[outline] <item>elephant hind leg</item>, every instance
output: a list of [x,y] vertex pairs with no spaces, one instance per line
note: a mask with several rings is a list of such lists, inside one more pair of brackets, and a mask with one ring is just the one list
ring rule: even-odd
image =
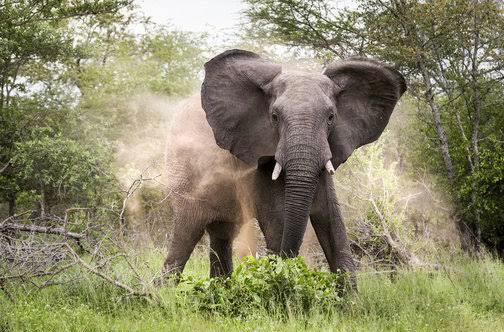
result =
[[223,276],[229,276],[231,273],[233,268],[232,259],[232,241],[229,239],[222,239],[210,237],[210,277]]
[[178,274],[182,273],[185,266],[196,245],[203,235],[206,223],[205,221],[188,215],[179,215],[175,217],[173,234],[169,248],[167,257],[164,263],[162,277],[164,278],[174,274]]
[[235,224],[226,222],[216,222],[209,225],[207,228],[210,238],[210,250],[209,254],[210,264],[210,277],[225,276],[229,276],[233,270],[232,253],[232,245],[233,239],[236,233],[236,228]]

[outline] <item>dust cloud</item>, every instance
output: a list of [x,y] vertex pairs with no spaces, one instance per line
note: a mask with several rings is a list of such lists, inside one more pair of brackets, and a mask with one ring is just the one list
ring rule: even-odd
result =
[[[166,246],[173,224],[173,213],[172,209],[187,210],[195,216],[203,214],[209,218],[215,217],[217,208],[229,210],[230,217],[242,226],[234,245],[239,256],[264,252],[264,241],[254,217],[249,177],[253,170],[226,151],[217,146],[200,104],[199,96],[176,100],[161,96],[143,95],[133,98],[126,106],[130,121],[127,131],[120,140],[117,150],[118,177],[126,190],[136,178],[147,179],[129,200],[127,206],[129,225],[142,245]],[[409,241],[420,250],[432,248],[438,245],[455,247],[457,239],[453,221],[451,204],[436,186],[432,176],[425,172],[421,172],[408,162],[401,142],[405,123],[411,122],[411,105],[403,102],[396,110],[386,131],[378,141],[358,150],[337,171],[335,178],[336,189],[341,209],[351,238],[356,241],[354,229],[360,223],[367,222],[370,198],[385,203],[384,212],[393,227],[397,227],[405,242]],[[325,260],[313,230],[309,225],[301,251],[311,265],[318,265]]]
[[174,115],[168,137],[166,157],[167,172],[166,177],[167,188],[174,209],[198,209],[202,211],[191,211],[190,215],[197,215],[204,212],[206,219],[219,219],[221,211],[226,211],[225,218],[234,222],[240,230],[235,242],[235,248],[240,256],[255,253],[257,230],[254,219],[252,194],[250,184],[250,178],[253,168],[242,162],[225,150],[218,147],[216,143],[211,129],[202,110],[199,95],[188,99],[179,105],[179,109]]
[[239,206],[238,210],[233,216],[237,224],[242,225],[235,241],[235,249],[240,256],[255,254],[257,239],[260,233],[253,217],[249,185],[246,179],[253,169],[216,145],[213,133],[206,120],[199,96],[176,100],[161,96],[151,95],[141,95],[133,98],[125,106],[125,111],[129,116],[128,132],[124,133],[119,142],[115,159],[118,171],[117,176],[126,192],[135,180],[144,179],[142,186],[138,188],[128,200],[127,205],[128,225],[141,245],[166,245],[173,226],[173,209],[189,209],[202,211],[190,211],[194,216],[203,213],[210,217],[218,204],[225,209],[229,206]]

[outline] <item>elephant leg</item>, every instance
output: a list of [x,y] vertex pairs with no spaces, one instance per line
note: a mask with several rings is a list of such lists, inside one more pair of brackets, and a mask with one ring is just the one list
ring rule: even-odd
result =
[[209,254],[210,262],[210,277],[227,276],[231,274],[233,268],[232,255],[232,242],[235,232],[235,228],[233,223],[220,222],[216,222],[209,225],[207,228],[210,238],[210,250]]
[[182,273],[185,266],[196,245],[203,235],[204,233],[204,228],[206,224],[203,220],[197,219],[189,215],[185,214],[176,216],[174,222],[174,229],[173,234],[169,248],[168,255],[164,263],[163,274],[163,278],[174,274],[178,274]]
[[232,256],[232,241],[229,239],[221,239],[213,237],[210,237],[210,277],[230,276],[233,269]]
[[258,212],[258,222],[261,230],[264,236],[265,241],[268,252],[275,254],[280,254],[280,250],[282,237],[283,227],[283,214],[278,214],[266,211]]
[[283,174],[274,182],[271,177],[275,163],[275,161],[272,157],[271,159],[260,163],[255,174],[254,186],[255,190],[255,206],[257,218],[260,228],[264,236],[267,248],[271,253],[279,254],[281,245],[283,231],[284,209],[284,191],[285,179]]
[[314,200],[310,217],[314,230],[328,262],[330,270],[333,272],[339,270],[351,273],[352,277],[352,282],[354,282],[354,273],[356,268],[351,253],[349,242],[347,236],[346,231],[338,205],[332,179],[325,171],[321,178],[318,190]]

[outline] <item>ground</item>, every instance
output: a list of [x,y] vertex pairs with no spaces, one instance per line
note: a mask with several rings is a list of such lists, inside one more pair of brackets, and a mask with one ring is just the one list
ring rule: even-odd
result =
[[[504,264],[491,258],[486,258],[476,261],[461,257],[445,260],[440,269],[400,269],[393,275],[388,271],[360,271],[358,277],[359,292],[346,296],[342,305],[326,313],[315,310],[309,313],[283,316],[277,313],[257,309],[246,317],[230,317],[200,312],[189,304],[173,286],[166,286],[161,291],[162,306],[150,304],[143,300],[124,296],[123,292],[93,276],[80,274],[81,280],[39,289],[29,285],[22,286],[6,285],[10,298],[0,290],[0,331],[220,331],[296,331],[300,330],[325,331],[504,331]],[[196,276],[206,276],[208,269],[206,255],[196,253],[190,260],[185,273]],[[151,259],[162,262],[162,254]],[[124,273],[119,270],[114,273]]]

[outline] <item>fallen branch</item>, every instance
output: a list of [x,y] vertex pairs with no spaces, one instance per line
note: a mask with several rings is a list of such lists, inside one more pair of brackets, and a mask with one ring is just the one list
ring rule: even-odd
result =
[[426,266],[417,256],[410,252],[400,243],[395,240],[392,236],[390,232],[387,224],[383,215],[376,204],[373,198],[368,199],[371,203],[373,208],[381,223],[383,229],[384,237],[387,243],[397,254],[403,262],[407,262],[411,266]]
[[22,216],[27,214],[33,212],[32,210],[28,210],[18,214],[17,214],[10,216],[3,220],[0,224],[0,226],[10,221],[15,220]]
[[72,239],[78,241],[84,238],[85,236],[84,234],[67,231],[66,229],[59,227],[50,227],[34,225],[30,225],[22,224],[8,222],[0,224],[0,232],[6,230],[31,232],[36,233],[50,234],[64,236]]
[[91,273],[95,275],[112,284],[117,287],[127,291],[129,296],[135,296],[142,297],[151,302],[155,299],[152,293],[142,291],[138,291],[125,284],[124,284],[117,280],[101,272],[94,268],[86,262],[74,251],[70,245],[66,244],[65,245],[67,249],[72,256],[75,261],[76,262],[85,269]]

